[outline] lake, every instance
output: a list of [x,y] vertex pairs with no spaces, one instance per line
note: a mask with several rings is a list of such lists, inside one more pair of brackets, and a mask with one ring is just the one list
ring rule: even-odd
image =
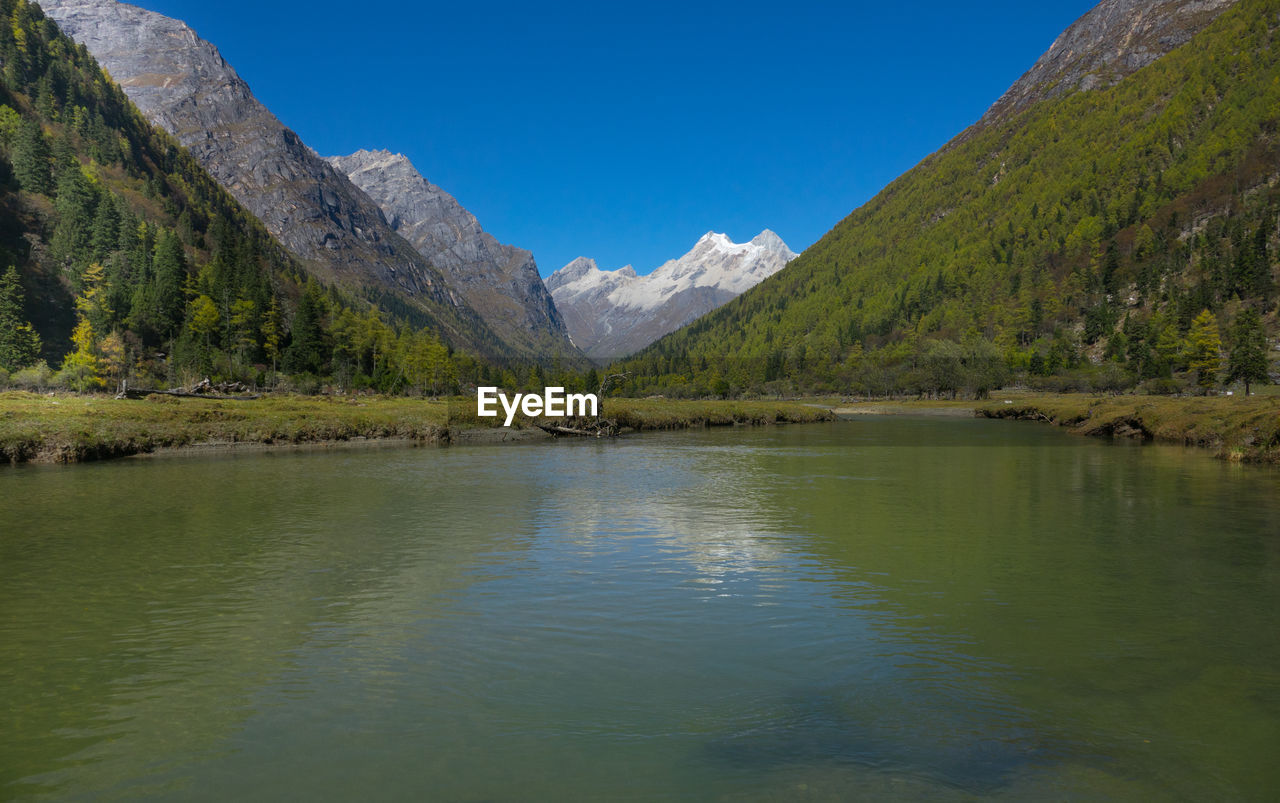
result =
[[816,425],[649,434],[612,441],[414,449],[361,449],[168,457],[76,466],[0,468],[0,711],[0,798],[36,800],[185,799],[677,800],[1020,799],[1275,799],[1280,779],[1280,472],[1220,463],[1195,450],[1088,441],[1039,424],[960,419],[880,418]]

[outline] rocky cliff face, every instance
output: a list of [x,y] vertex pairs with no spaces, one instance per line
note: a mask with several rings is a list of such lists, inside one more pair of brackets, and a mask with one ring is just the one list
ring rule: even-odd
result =
[[180,21],[112,0],[43,0],[40,7],[70,36],[85,46],[146,116],[186,146],[203,166],[317,277],[380,297],[390,292],[399,298],[394,306],[407,308],[422,323],[434,326],[451,342],[491,357],[509,356],[509,350],[466,302],[465,297],[388,225],[376,203],[317,155],[255,98],[246,84],[212,45]]
[[501,244],[482,229],[477,219],[446,191],[426,180],[405,156],[384,151],[363,150],[349,156],[327,158],[328,162],[352,181],[380,207],[392,229],[413,245],[416,251],[444,273],[449,282],[506,342],[536,353],[582,358],[569,340],[565,324],[541,278],[533,255],[527,250]]
[[1064,32],[1030,69],[991,108],[978,124],[990,124],[1016,114],[1039,100],[1077,91],[1112,85],[1186,43],[1238,0],[1104,0]]
[[594,260],[579,257],[549,277],[546,283],[567,325],[574,344],[595,361],[605,362],[634,352],[724,304],[780,270],[796,256],[776,234],[767,229],[747,244],[732,243],[726,235],[709,232],[701,238],[690,252],[642,277],[630,266],[613,271],[600,270]]

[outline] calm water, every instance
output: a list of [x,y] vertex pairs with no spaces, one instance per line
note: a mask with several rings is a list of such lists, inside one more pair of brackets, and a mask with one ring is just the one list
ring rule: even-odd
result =
[[1036,425],[965,420],[881,419],[827,425],[651,435],[607,443],[239,455],[0,470],[0,798],[576,800],[581,799],[798,800],[1010,798],[1275,799],[1280,781],[1280,473],[1223,465],[1193,451],[1096,443]]

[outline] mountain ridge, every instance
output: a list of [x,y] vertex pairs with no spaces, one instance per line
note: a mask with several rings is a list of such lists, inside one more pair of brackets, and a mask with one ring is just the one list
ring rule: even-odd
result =
[[508,347],[466,300],[464,294],[389,226],[382,212],[369,197],[312,150],[260,102],[215,45],[203,39],[185,22],[115,0],[45,0],[41,8],[72,38],[85,45],[146,116],[188,148],[200,163],[318,278],[347,285],[436,327],[452,343],[493,359],[539,356]]
[[0,383],[43,391],[55,386],[75,391],[170,388],[202,375],[231,388],[266,387],[312,393],[327,385],[343,389],[442,394],[512,368],[479,362],[466,351],[451,352],[434,327],[424,328],[334,284],[322,284],[182,145],[146,117],[88,52],[29,0],[0,0],[0,116],[0,264],[13,266],[0,274]]
[[766,229],[746,244],[733,243],[726,235],[710,231],[701,236],[690,251],[642,276],[630,265],[611,271],[600,270],[595,261],[581,256],[548,277],[546,283],[563,315],[576,345],[595,360],[609,360],[637,350],[665,334],[722,305],[784,267],[796,255],[773,231]]
[[1111,85],[1188,42],[1223,10],[1239,0],[1103,0],[1060,34],[1045,53],[989,108],[977,125],[987,125],[1014,115],[1040,100]]
[[[933,352],[1038,378],[1075,371],[1082,389],[1150,382],[1173,388],[1188,372],[1185,343],[1194,318],[1207,308],[1223,331],[1242,305],[1256,307],[1273,330],[1280,201],[1280,60],[1272,43],[1280,28],[1280,1],[1242,0],[1221,6],[1211,22],[1187,41],[1117,82],[1035,100],[1019,112],[968,128],[851,213],[789,266],[734,300],[618,365],[636,376],[637,393],[695,392],[721,377],[737,389],[866,393],[937,392],[923,377]],[[1201,0],[1184,0],[1161,7],[1204,10]],[[1132,7],[1109,0],[1098,8]]]
[[326,161],[377,203],[389,225],[466,295],[468,301],[504,340],[534,354],[557,355],[575,364],[583,360],[570,340],[564,323],[540,275],[533,254],[525,249],[501,244],[482,228],[478,220],[449,193],[426,179],[404,155],[385,150],[361,150],[347,156],[324,157]]

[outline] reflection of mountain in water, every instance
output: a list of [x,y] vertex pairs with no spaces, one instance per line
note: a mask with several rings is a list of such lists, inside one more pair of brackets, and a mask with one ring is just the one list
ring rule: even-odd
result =
[[[434,498],[429,489],[445,469],[439,452],[425,471],[389,471],[390,466],[421,469],[413,451],[374,451],[344,455],[252,455],[114,466],[106,472],[67,472],[48,498],[75,493],[76,503],[29,515],[23,534],[46,559],[23,562],[24,576],[0,589],[7,643],[28,643],[40,636],[18,629],[15,623],[48,621],[43,611],[57,611],[61,638],[50,642],[44,672],[7,676],[7,695],[26,704],[24,716],[40,719],[39,705],[76,713],[66,724],[67,738],[24,760],[26,785],[93,797],[108,789],[151,789],[133,785],[175,769],[156,765],[156,756],[217,754],[253,728],[254,717],[283,699],[313,692],[306,665],[317,650],[346,648],[349,633],[371,630],[400,635],[396,621],[418,621],[435,598],[446,598],[476,579],[468,570],[482,552],[512,547],[510,520],[535,501],[515,485],[505,492],[506,509],[487,506],[482,488],[454,487],[447,499]],[[377,675],[398,650],[363,639],[342,658],[351,673]],[[66,787],[64,763],[98,765],[95,773],[73,776],[82,786]],[[85,510],[99,511],[92,524],[63,525],[63,516],[82,518]],[[147,497],[146,505],[117,506],[115,499]]]

